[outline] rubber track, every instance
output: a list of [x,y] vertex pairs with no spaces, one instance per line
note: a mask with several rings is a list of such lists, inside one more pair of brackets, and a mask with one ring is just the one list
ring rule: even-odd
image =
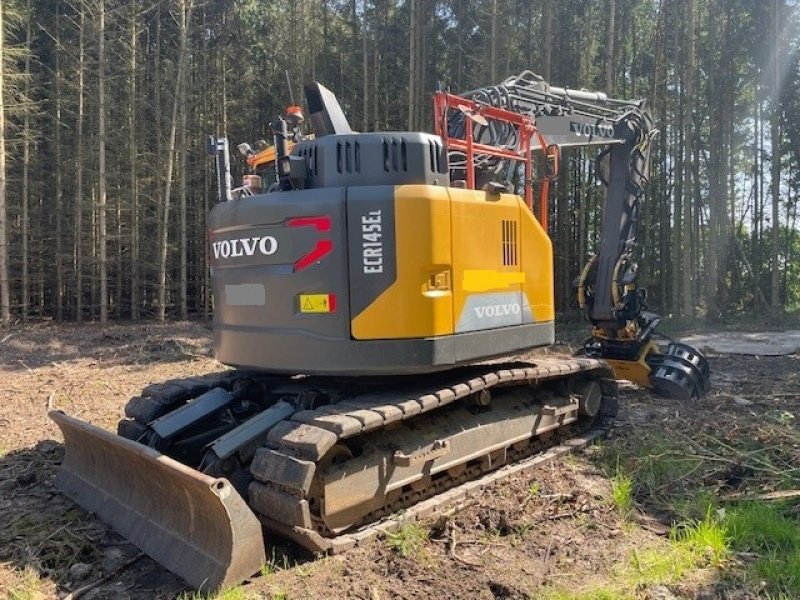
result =
[[[441,376],[442,386],[404,392],[390,391],[379,394],[365,394],[313,410],[300,411],[271,430],[264,447],[259,449],[251,465],[251,472],[256,481],[250,485],[250,504],[267,528],[272,529],[314,551],[341,551],[409,521],[424,517],[483,489],[486,485],[561,455],[587,443],[607,430],[616,415],[616,386],[611,368],[604,361],[582,357],[537,357],[532,362],[511,368],[498,368],[506,365],[488,365],[470,368],[470,379],[447,380],[447,373]],[[329,537],[321,533],[312,521],[308,500],[317,462],[339,441],[380,429],[394,422],[406,420],[496,387],[512,385],[536,385],[545,381],[566,380],[580,373],[590,373],[601,382],[603,394],[603,404],[594,428],[579,438],[551,448],[545,452],[487,474],[476,480],[459,485],[405,509],[400,517],[394,516],[355,532]]]

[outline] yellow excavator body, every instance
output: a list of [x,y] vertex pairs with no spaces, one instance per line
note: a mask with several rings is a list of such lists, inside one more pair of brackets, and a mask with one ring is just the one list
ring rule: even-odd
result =
[[[527,72],[502,84],[515,104],[504,108],[478,100],[489,96],[479,91],[468,97],[436,94],[437,135],[414,132],[353,133],[332,93],[317,83],[305,88],[316,137],[300,139],[298,107],[286,119],[270,124],[276,144],[246,159],[251,168],[275,167],[271,185],[232,191],[227,140],[213,140],[221,197],[208,219],[212,282],[215,300],[214,345],[216,358],[234,370],[151,385],[128,403],[115,435],[57,412],[51,415],[63,433],[67,447],[57,486],[193,586],[216,593],[256,573],[264,561],[264,530],[287,537],[316,552],[341,551],[371,538],[385,520],[399,513],[424,515],[482,485],[475,481],[550,448],[556,457],[566,436],[597,436],[614,422],[617,375],[685,399],[699,398],[708,390],[708,367],[700,352],[676,342],[662,348],[652,337],[657,319],[646,313],[634,281],[633,226],[646,172],[651,120],[642,102],[606,100],[605,95],[552,87]],[[547,232],[547,194],[543,193],[537,220],[532,209],[533,153],[557,157],[559,146],[612,145],[602,249],[580,277],[580,300],[597,331],[581,357],[530,355],[529,350],[554,343],[555,315],[552,244]]]

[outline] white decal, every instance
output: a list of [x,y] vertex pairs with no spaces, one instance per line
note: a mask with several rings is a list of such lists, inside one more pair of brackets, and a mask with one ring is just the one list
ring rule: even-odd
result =
[[489,318],[501,316],[518,315],[521,313],[521,306],[517,303],[513,303],[509,304],[499,304],[473,307],[478,318]]
[[277,239],[272,236],[262,236],[258,237],[243,238],[228,240],[216,241],[212,243],[213,254],[215,259],[220,259],[235,258],[245,256],[253,256],[257,251],[264,256],[270,256],[276,253],[278,249],[278,244]]
[[592,137],[596,136],[610,138],[614,136],[614,130],[612,125],[603,123],[593,124],[576,122],[572,121],[570,124],[570,129],[574,134]]
[[375,210],[361,216],[362,246],[362,256],[363,272],[366,274],[375,274],[383,272],[383,250],[382,227],[382,219],[381,210]]

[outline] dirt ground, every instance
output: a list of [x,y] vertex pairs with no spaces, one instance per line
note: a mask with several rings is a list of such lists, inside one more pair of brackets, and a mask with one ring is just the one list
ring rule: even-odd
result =
[[[407,538],[378,541],[338,556],[312,558],[278,539],[268,547],[269,560],[262,573],[229,594],[229,598],[361,598],[369,600],[396,598],[550,598],[560,590],[580,592],[619,578],[638,549],[667,547],[669,526],[678,516],[658,499],[669,494],[663,483],[636,491],[634,512],[625,518],[610,500],[609,449],[638,448],[624,460],[641,461],[647,453],[638,445],[650,435],[672,436],[709,460],[669,484],[700,486],[714,496],[770,491],[783,463],[800,457],[795,425],[800,417],[800,356],[755,357],[709,355],[714,390],[700,402],[690,404],[656,398],[632,386],[622,386],[619,421],[610,440],[581,454],[551,464],[534,474],[502,482],[477,502],[454,511],[450,517],[425,523],[420,540],[406,530]],[[54,490],[54,478],[63,453],[62,437],[46,413],[56,408],[113,430],[127,400],[151,382],[220,370],[222,366],[211,358],[210,330],[199,323],[166,325],[63,326],[47,325],[19,326],[0,337],[0,598],[171,598],[188,594],[183,583]],[[765,598],[763,587],[739,575],[738,565],[748,557],[739,555],[723,566],[695,569],[667,583],[644,582],[633,589],[635,598]],[[729,436],[776,450],[770,469],[750,468]],[[787,439],[767,439],[771,422],[788,424]]]

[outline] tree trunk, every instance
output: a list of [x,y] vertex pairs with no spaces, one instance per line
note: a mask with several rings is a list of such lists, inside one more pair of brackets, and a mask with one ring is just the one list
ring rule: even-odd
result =
[[756,153],[754,203],[754,209],[753,213],[754,219],[753,230],[754,234],[753,247],[753,256],[754,270],[760,286],[763,285],[763,273],[769,271],[768,259],[765,260],[763,243],[764,239],[765,191],[765,178],[764,174],[765,164],[765,136],[763,90],[763,86],[757,86],[755,90],[756,102]]
[[498,14],[497,0],[492,0],[490,20],[490,38],[489,69],[489,82],[493,84],[497,83],[497,22]]
[[130,216],[131,214],[130,234],[131,270],[130,291],[131,319],[135,321],[140,318],[140,255],[139,222],[138,179],[138,149],[136,137],[136,115],[137,37],[136,16],[138,5],[137,1],[130,1],[130,49],[129,72],[128,133],[128,157],[130,176],[129,192],[131,197]]
[[780,95],[781,72],[780,65],[780,43],[781,33],[780,17],[782,0],[773,0],[772,4],[773,18],[773,29],[771,38],[774,44],[772,58],[773,79],[772,110],[770,116],[770,139],[772,151],[771,174],[772,219],[771,238],[771,291],[770,295],[772,314],[777,314],[782,306],[780,295],[780,191],[781,169],[781,133],[780,112],[781,108]]
[[[21,303],[21,315],[23,322],[27,321],[29,315],[30,283],[29,269],[30,261],[30,168],[31,146],[31,129],[30,124],[31,110],[27,105],[24,109],[23,124],[22,190],[21,207],[22,260]],[[23,94],[24,102],[28,102],[30,98],[30,81],[31,33],[31,1],[28,0],[26,8],[27,19],[26,28],[26,47],[24,65],[24,70],[26,75]]]
[[692,250],[691,246],[692,208],[691,196],[693,167],[692,162],[694,156],[696,125],[694,119],[696,99],[695,94],[695,63],[696,59],[695,8],[695,0],[687,0],[685,13],[687,25],[686,32],[687,37],[686,44],[687,51],[686,66],[686,101],[689,107],[688,115],[684,117],[684,141],[688,143],[688,149],[684,152],[687,159],[684,169],[684,188],[686,196],[683,202],[683,214],[676,215],[676,220],[682,219],[685,243],[680,259],[682,278],[682,312],[686,318],[694,317],[693,271],[691,263]]
[[553,37],[552,33],[553,27],[553,0],[543,0],[542,11],[542,46],[543,50],[542,73],[545,80],[549,82],[551,79],[551,60],[552,54],[551,50],[553,41]]
[[79,23],[79,50],[78,73],[78,102],[76,131],[75,200],[74,245],[74,267],[76,283],[76,322],[81,323],[83,314],[83,237],[82,233],[83,223],[83,198],[84,136],[84,126],[85,94],[84,86],[86,62],[85,51],[85,5],[81,1]]
[[608,16],[606,47],[605,80],[605,92],[609,94],[614,93],[615,70],[615,56],[616,0],[608,0]]
[[[153,133],[155,138],[154,148],[155,164],[151,166],[154,177],[154,210],[147,214],[155,221],[158,241],[162,238],[162,221],[160,214],[163,203],[161,183],[163,175],[163,127],[164,123],[163,114],[162,89],[166,84],[166,78],[162,73],[161,64],[162,42],[162,18],[165,2],[159,2],[156,9],[157,17],[155,31],[155,47],[152,52],[154,56],[154,73],[152,77],[153,111],[155,126]],[[143,257],[143,264],[147,267],[143,277],[144,285],[144,295],[152,304],[153,296],[158,296],[158,273],[153,265],[158,263],[158,248],[152,248],[152,253]],[[145,228],[153,222],[145,223]],[[223,106],[223,112],[227,108]]]
[[410,13],[409,22],[410,26],[409,31],[409,60],[408,105],[408,128],[411,132],[416,129],[416,99],[417,93],[416,89],[417,63],[417,56],[419,43],[418,36],[418,22],[419,2],[422,0],[409,0],[409,7]]
[[98,200],[97,204],[98,220],[99,263],[100,307],[100,324],[108,323],[108,297],[107,232],[106,209],[107,199],[106,144],[105,63],[105,0],[99,0],[98,5]]
[[7,215],[6,193],[7,189],[6,158],[6,123],[5,118],[6,108],[4,91],[5,87],[5,36],[4,9],[0,4],[0,325],[5,328],[10,327],[10,304],[8,258]]
[[367,21],[367,1],[365,0],[363,4],[364,8],[362,22],[362,72],[362,103],[363,121],[362,127],[364,131],[369,131],[369,92],[368,69],[368,52]]
[[184,76],[188,31],[188,24],[191,20],[193,5],[194,0],[181,0],[179,0],[179,8],[181,12],[179,52],[176,81],[176,88],[173,104],[169,140],[167,150],[167,163],[161,223],[160,255],[158,285],[158,309],[157,316],[160,323],[165,322],[166,304],[167,299],[166,286],[167,257],[168,253],[169,208],[175,155],[179,105],[184,84]]
[[[55,94],[54,121],[53,125],[55,140],[55,172],[54,176],[55,212],[55,252],[56,286],[55,296],[56,310],[55,317],[57,322],[63,321],[63,306],[64,284],[63,261],[63,182],[62,159],[62,97],[60,52],[56,52],[55,57]],[[57,47],[61,46],[60,27],[60,7],[56,5],[55,26],[55,42]]]
[[187,160],[188,156],[187,139],[186,79],[184,75],[180,87],[180,104],[179,153],[180,160],[179,187],[179,204],[180,256],[180,272],[179,293],[180,317],[183,321],[188,319],[188,303],[187,299],[188,289],[188,265],[187,246],[188,242],[187,227]]

